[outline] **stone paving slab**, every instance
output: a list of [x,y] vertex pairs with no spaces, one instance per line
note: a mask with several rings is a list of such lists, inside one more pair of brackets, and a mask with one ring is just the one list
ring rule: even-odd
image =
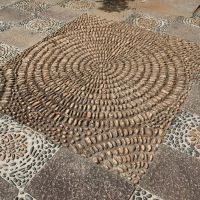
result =
[[173,35],[178,37],[189,41],[200,42],[200,29],[199,27],[189,26],[185,24],[177,23],[173,23],[169,25],[166,31],[168,34]]
[[81,157],[73,154],[68,151],[64,146],[56,154],[47,164],[45,168],[40,171],[32,180],[24,190],[37,199],[42,200],[78,200],[83,199],[92,200],[96,199],[101,200],[108,200],[112,199],[117,200],[124,200],[129,199],[134,189],[134,187],[123,179],[118,176],[115,176],[104,170],[104,169],[92,164]]
[[30,17],[30,13],[25,11],[21,11],[13,8],[7,7],[3,8],[0,11],[0,20],[3,21],[4,21],[12,23],[19,23],[25,20]]
[[20,0],[1,0],[0,3],[0,7],[4,7],[15,3],[19,1]]
[[185,0],[143,0],[145,1],[140,0],[136,0],[132,2],[130,0],[129,5],[130,6],[137,8],[136,9],[147,13],[156,15],[157,16],[170,16],[174,15],[178,16],[182,15],[186,17],[191,17],[196,8],[199,6],[199,0],[189,0],[191,1]]
[[16,188],[12,185],[6,181],[2,178],[0,176],[0,200],[11,200],[16,197],[18,193],[18,189]]
[[70,21],[77,17],[81,14],[82,14],[82,12],[76,11],[66,8],[64,8],[58,5],[54,6],[50,8],[46,11],[41,14],[43,16],[44,16],[55,19],[55,20],[64,21],[62,22]]
[[200,79],[198,80],[193,84],[186,101],[183,106],[183,109],[199,115],[200,115]]
[[12,27],[12,28],[7,30],[3,32],[0,32],[0,38],[1,42],[11,45],[15,46],[22,49],[23,50],[33,45],[44,38],[46,36],[40,33],[32,32],[22,27]]
[[200,161],[197,159],[186,155],[177,151],[173,150],[165,145],[161,145],[159,150],[156,155],[154,160],[148,171],[141,182],[141,187],[159,196],[164,199],[169,200],[199,200],[200,194]]

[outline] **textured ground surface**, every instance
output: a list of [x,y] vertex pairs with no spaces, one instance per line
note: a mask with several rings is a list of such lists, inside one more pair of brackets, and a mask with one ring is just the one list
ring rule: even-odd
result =
[[31,200],[96,199],[109,200],[113,199],[126,200],[178,200],[182,199],[191,200],[199,200],[200,152],[200,117],[199,106],[200,98],[199,94],[200,50],[200,19],[198,5],[198,1],[184,2],[162,1],[105,1],[73,0],[7,0],[0,2],[0,157],[0,200]]

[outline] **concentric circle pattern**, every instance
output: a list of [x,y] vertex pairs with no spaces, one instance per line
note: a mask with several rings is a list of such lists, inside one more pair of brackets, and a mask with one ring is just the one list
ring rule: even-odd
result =
[[132,25],[149,30],[156,32],[166,32],[166,30],[169,25],[169,24],[168,20],[159,18],[155,18],[151,16],[142,14],[143,13],[136,13],[131,15],[127,18],[127,22]]
[[[11,95],[3,112],[10,115],[18,121],[27,125],[43,133],[55,142],[64,143],[70,148],[111,170],[119,173],[136,183],[145,172],[159,143],[161,143],[165,129],[169,124],[185,98],[188,90],[192,72],[198,64],[197,47],[178,39],[160,35],[138,28],[134,28],[123,23],[114,23],[94,17],[83,15],[41,42],[25,51],[16,61],[7,65],[5,69],[12,69],[12,76]],[[194,54],[197,59],[191,63]],[[186,54],[189,50],[193,50],[190,55]]]

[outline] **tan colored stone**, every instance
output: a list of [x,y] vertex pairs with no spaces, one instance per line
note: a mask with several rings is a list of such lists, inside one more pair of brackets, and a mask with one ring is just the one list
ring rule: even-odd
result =
[[50,8],[46,11],[42,13],[42,15],[48,17],[58,20],[63,21],[65,22],[70,21],[77,17],[81,14],[81,12],[75,11],[73,11],[67,8],[63,8],[57,5],[55,6],[54,6]]
[[45,36],[41,34],[37,33],[35,33],[31,32],[26,29],[21,28],[17,27],[14,27],[6,31],[2,32],[0,32],[0,38],[1,42],[3,42],[10,45],[13,45],[22,49],[25,49],[35,44],[44,38]]
[[0,3],[0,7],[3,6],[7,6],[12,4],[18,1],[19,0],[1,0]]
[[3,21],[16,23],[24,20],[28,18],[29,16],[30,18],[30,13],[24,12],[18,10],[13,8],[6,7],[0,10],[0,21]]
[[135,8],[138,10],[158,16],[172,16],[170,15],[181,16],[190,17],[192,16],[194,11],[196,10],[199,5],[199,0],[189,0],[191,1],[185,0],[147,0],[144,2],[141,1],[141,0],[137,0],[133,2],[130,1],[129,3],[129,7],[131,8]]

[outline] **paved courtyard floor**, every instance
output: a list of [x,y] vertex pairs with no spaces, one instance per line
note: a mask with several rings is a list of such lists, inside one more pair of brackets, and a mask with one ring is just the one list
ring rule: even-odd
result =
[[145,0],[126,1],[122,0],[0,0],[0,200],[162,200],[200,200],[200,6],[200,2],[196,0],[187,1]]

